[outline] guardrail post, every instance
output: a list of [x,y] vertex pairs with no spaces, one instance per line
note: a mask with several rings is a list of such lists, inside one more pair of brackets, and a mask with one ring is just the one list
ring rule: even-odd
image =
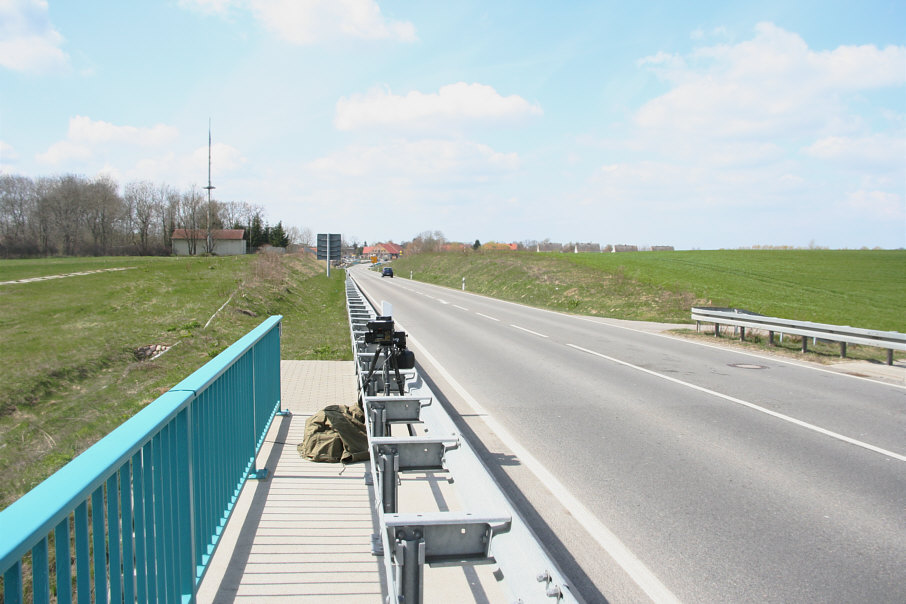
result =
[[887,365],[892,367],[893,363],[893,349],[888,349],[887,352]]
[[770,346],[774,346],[775,345],[774,340],[774,331],[770,331],[768,332],[769,336],[769,344]]
[[803,335],[801,339],[801,352],[806,354],[807,350],[807,337]]
[[840,354],[841,358],[846,358],[846,342],[840,342]]
[[372,435],[376,437],[381,437],[385,436],[385,408],[380,405],[375,405],[371,407],[371,421]]
[[395,556],[398,564],[397,571],[397,583],[400,587],[402,601],[408,604],[422,603],[423,593],[423,579],[425,556],[425,542],[420,530],[411,530],[401,529],[396,532],[396,549]]
[[381,479],[382,499],[383,509],[385,513],[396,513],[398,505],[398,491],[397,484],[399,465],[399,452],[395,449],[386,449],[379,452],[379,464]]

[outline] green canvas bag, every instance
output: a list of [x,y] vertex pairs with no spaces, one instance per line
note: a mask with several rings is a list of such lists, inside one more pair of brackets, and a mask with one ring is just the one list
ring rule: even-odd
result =
[[303,442],[296,447],[301,456],[316,462],[337,463],[349,463],[369,459],[367,436],[364,413],[359,406],[329,405],[306,420]]

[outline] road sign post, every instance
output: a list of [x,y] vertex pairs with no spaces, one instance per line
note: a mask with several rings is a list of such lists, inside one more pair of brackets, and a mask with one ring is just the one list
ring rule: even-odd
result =
[[327,268],[327,276],[330,277],[330,264],[331,260],[339,259],[341,255],[341,234],[329,234],[319,233],[317,236],[317,245],[316,258],[319,260],[326,260]]

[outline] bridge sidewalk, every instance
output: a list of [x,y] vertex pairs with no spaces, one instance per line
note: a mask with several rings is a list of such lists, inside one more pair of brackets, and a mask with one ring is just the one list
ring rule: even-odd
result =
[[292,415],[275,418],[257,460],[258,467],[266,467],[270,474],[267,480],[249,480],[242,491],[200,588],[198,602],[268,602],[272,601],[378,603],[382,601],[381,558],[371,555],[371,536],[375,531],[369,499],[369,489],[364,480],[366,464],[351,464],[343,471],[342,465],[314,463],[299,457],[296,447],[303,439],[305,419],[328,404],[354,404],[357,395],[354,362],[320,361],[281,361],[282,408],[290,410]]

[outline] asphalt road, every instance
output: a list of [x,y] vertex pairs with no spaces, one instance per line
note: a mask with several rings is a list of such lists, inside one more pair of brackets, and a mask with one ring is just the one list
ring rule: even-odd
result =
[[595,319],[548,312],[357,269],[352,271],[364,293],[376,302],[391,302],[395,319],[408,332],[419,363],[476,439],[493,473],[517,502],[577,589],[588,601],[777,602],[906,602],[906,389],[767,357],[610,325]]

